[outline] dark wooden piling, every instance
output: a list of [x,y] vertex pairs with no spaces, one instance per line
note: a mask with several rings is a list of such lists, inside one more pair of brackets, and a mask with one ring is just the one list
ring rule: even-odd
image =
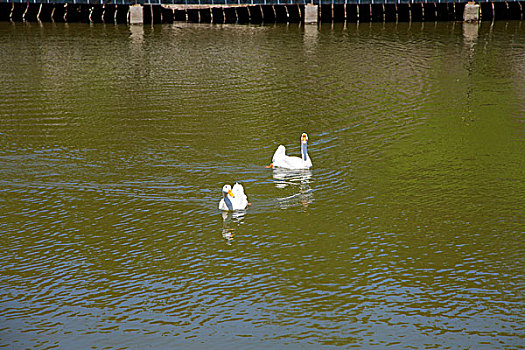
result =
[[11,21],[15,22],[19,22],[23,21],[23,16],[27,6],[27,4],[17,3],[12,3],[11,6],[10,15],[9,17]]
[[435,20],[438,21],[447,21],[449,20],[448,15],[449,17],[448,10],[448,4],[444,3],[438,3],[436,4],[435,5]]
[[280,5],[276,5],[272,7],[274,7],[275,17],[275,22],[281,23],[285,23],[288,22],[288,13],[286,7],[287,6]]
[[350,4],[346,5],[346,20],[350,22],[357,22],[358,20],[358,6],[354,4]]
[[36,22],[38,19],[38,13],[40,8],[40,4],[32,3],[27,3],[27,5],[23,15],[23,20],[25,21],[32,22]]
[[423,16],[423,7],[421,3],[414,3],[410,4],[410,11],[411,19],[409,19],[413,22],[419,22],[423,21],[424,17]]
[[199,19],[201,23],[211,23],[212,19],[212,15],[211,10],[210,8],[201,8],[203,9],[199,9]]
[[321,22],[331,22],[332,20],[332,15],[331,11],[332,11],[331,5],[327,4],[319,5],[320,13],[319,17]]
[[464,11],[465,5],[463,4],[454,4],[454,8],[455,20],[458,21],[463,21]]
[[153,23],[153,19],[152,10],[150,5],[145,5],[147,6],[142,6],[142,23],[145,24],[151,24]]
[[423,3],[423,21],[429,21],[433,22],[436,21],[436,16],[435,3]]
[[80,22],[86,23],[90,23],[91,22],[89,17],[90,17],[91,10],[91,6],[79,5],[80,17]]
[[233,7],[226,7],[223,9],[224,13],[224,18],[225,18],[224,22],[227,23],[237,23],[237,13],[235,8]]
[[65,22],[66,5],[64,4],[56,4],[55,6],[54,4],[51,14],[51,18],[53,22]]
[[262,6],[261,6],[263,14],[263,20],[266,24],[267,23],[275,22],[276,18],[275,14],[274,7],[273,5],[264,5]]
[[396,8],[395,4],[385,4],[384,6],[383,4],[384,17],[384,21],[387,22],[396,22],[397,20],[397,15]]
[[331,20],[334,22],[344,22],[345,20],[345,11],[344,6],[346,5],[338,4],[334,4],[333,6],[332,4],[331,15]]
[[[174,21],[186,21],[187,19],[186,10],[184,9],[175,9],[174,12]],[[221,11],[222,13],[222,10]]]
[[186,11],[187,21],[190,22],[194,23],[198,23],[200,22],[199,9],[195,8],[188,8]]
[[40,4],[39,10],[37,16],[38,20],[42,22],[52,22],[53,20],[51,16],[54,8],[56,6],[53,4]]
[[250,22],[258,24],[263,22],[263,19],[261,6],[256,5],[254,6],[248,6],[248,8],[250,16]]
[[107,4],[103,6],[103,8],[102,19],[104,23],[111,23],[115,22],[116,8],[116,6],[115,5],[111,5]]
[[453,3],[449,3],[447,4],[448,10],[448,15],[449,21],[453,21],[460,20],[456,18],[455,4]]
[[371,5],[369,4],[361,4],[359,5],[358,6],[358,21],[361,22],[370,22],[372,17],[371,14]]
[[223,9],[220,7],[213,7],[211,8],[212,18],[212,22],[214,23],[223,24],[225,19]]
[[89,12],[89,19],[91,23],[103,23],[103,17],[102,19],[103,12],[104,10],[103,5],[94,5],[90,7]]
[[65,8],[64,20],[67,22],[78,22],[80,17],[80,12],[79,5],[70,4],[66,3]]
[[10,16],[12,5],[9,3],[0,3],[0,21],[8,21],[10,20]]
[[305,14],[306,10],[305,9],[305,5],[297,5],[297,9],[299,13],[300,23],[304,23],[305,19]]
[[240,7],[236,7],[237,19],[237,23],[241,24],[245,24],[250,23],[250,15],[247,7],[246,6],[242,6]]
[[288,22],[291,23],[297,23],[301,22],[302,17],[301,16],[300,6],[298,5],[286,5],[286,7],[288,15]]
[[81,5],[68,3],[65,10],[64,19],[67,22],[83,22],[87,23],[90,22],[89,18],[90,10],[90,6]]
[[399,22],[409,22],[411,19],[410,5],[406,3],[401,3],[403,4],[396,4],[396,20]]
[[161,6],[161,19],[162,23],[173,23],[174,19],[174,12],[172,8],[168,8],[163,6]]
[[383,4],[372,4],[371,7],[371,21],[376,22],[383,22],[384,20],[384,13]]
[[480,12],[481,12],[480,16],[482,21],[492,21],[494,18],[494,9],[492,5],[492,3],[481,3],[480,6]]
[[494,20],[499,20],[506,19],[507,17],[507,4],[503,2],[496,2],[498,3],[493,3],[494,13]]
[[115,19],[115,23],[127,23],[128,19],[129,5],[117,5],[116,8]]
[[162,23],[162,6],[160,5],[149,5],[151,18],[151,24],[158,24]]
[[523,18],[523,10],[521,4],[516,2],[509,2],[507,3],[508,7],[507,9],[508,15],[508,19],[513,20],[522,20]]

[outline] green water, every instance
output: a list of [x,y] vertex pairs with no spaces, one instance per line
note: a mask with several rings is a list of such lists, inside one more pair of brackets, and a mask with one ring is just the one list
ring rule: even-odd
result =
[[[0,348],[130,349],[309,349],[334,348],[391,349],[523,349],[525,345],[524,315],[525,197],[525,28],[523,22],[482,23],[480,27],[458,23],[386,23],[308,26],[288,25],[202,25],[182,24],[154,26],[1,23],[0,30]],[[312,171],[286,172],[265,169],[279,143],[286,146],[289,154],[299,155],[301,132],[308,132]],[[245,213],[223,214],[217,209],[223,184],[241,181],[252,204]]]

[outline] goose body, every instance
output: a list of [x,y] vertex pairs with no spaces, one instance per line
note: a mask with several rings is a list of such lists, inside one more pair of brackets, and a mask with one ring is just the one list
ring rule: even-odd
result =
[[222,190],[223,196],[219,203],[219,210],[230,211],[247,209],[246,208],[249,204],[246,194],[244,193],[244,189],[242,185],[236,182],[233,188],[229,185],[224,185]]
[[272,163],[269,167],[275,168],[296,169],[308,169],[312,167],[312,163],[310,158],[307,152],[307,143],[308,137],[306,133],[303,133],[301,137],[301,157],[294,156],[290,156],[286,155],[286,149],[284,145],[280,145],[275,152],[272,159]]

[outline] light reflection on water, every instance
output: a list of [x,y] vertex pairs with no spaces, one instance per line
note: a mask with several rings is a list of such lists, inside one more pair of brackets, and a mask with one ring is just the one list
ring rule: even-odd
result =
[[247,210],[237,210],[232,212],[230,211],[222,211],[223,224],[222,233],[223,238],[226,240],[227,244],[231,244],[231,242],[234,238],[236,228],[243,223],[243,220]]
[[[523,322],[524,148],[525,82],[523,77],[525,37],[521,22],[495,23],[477,28],[454,23],[287,26],[184,25],[140,27],[70,24],[19,25],[0,23],[3,98],[0,102],[0,304],[0,345],[9,348],[144,348],[266,348],[434,348],[523,349]],[[279,142],[294,150],[300,133],[308,131],[313,170],[295,171],[265,169]],[[222,184],[241,181],[252,204],[245,212],[222,213],[217,210]]]
[[273,177],[276,188],[280,189],[284,189],[288,186],[292,188],[293,193],[286,196],[278,198],[280,208],[285,209],[296,206],[300,206],[305,209],[314,201],[313,190],[310,184],[312,180],[312,170],[292,170],[277,168],[273,169],[273,170]]

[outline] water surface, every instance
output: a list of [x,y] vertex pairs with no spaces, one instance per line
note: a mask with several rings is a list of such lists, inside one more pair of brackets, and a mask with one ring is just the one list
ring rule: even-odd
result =
[[[525,157],[525,30],[523,22],[482,23],[480,27],[458,23],[384,23],[309,26],[287,25],[212,25],[182,24],[155,26],[0,23],[0,291],[0,347],[12,349],[80,348],[291,349],[344,348],[389,349],[524,349]],[[279,143],[298,156],[301,132],[309,133],[309,153],[314,164],[312,171],[285,172],[265,168]],[[217,210],[223,184],[241,181],[252,205],[245,213],[224,214]]]

